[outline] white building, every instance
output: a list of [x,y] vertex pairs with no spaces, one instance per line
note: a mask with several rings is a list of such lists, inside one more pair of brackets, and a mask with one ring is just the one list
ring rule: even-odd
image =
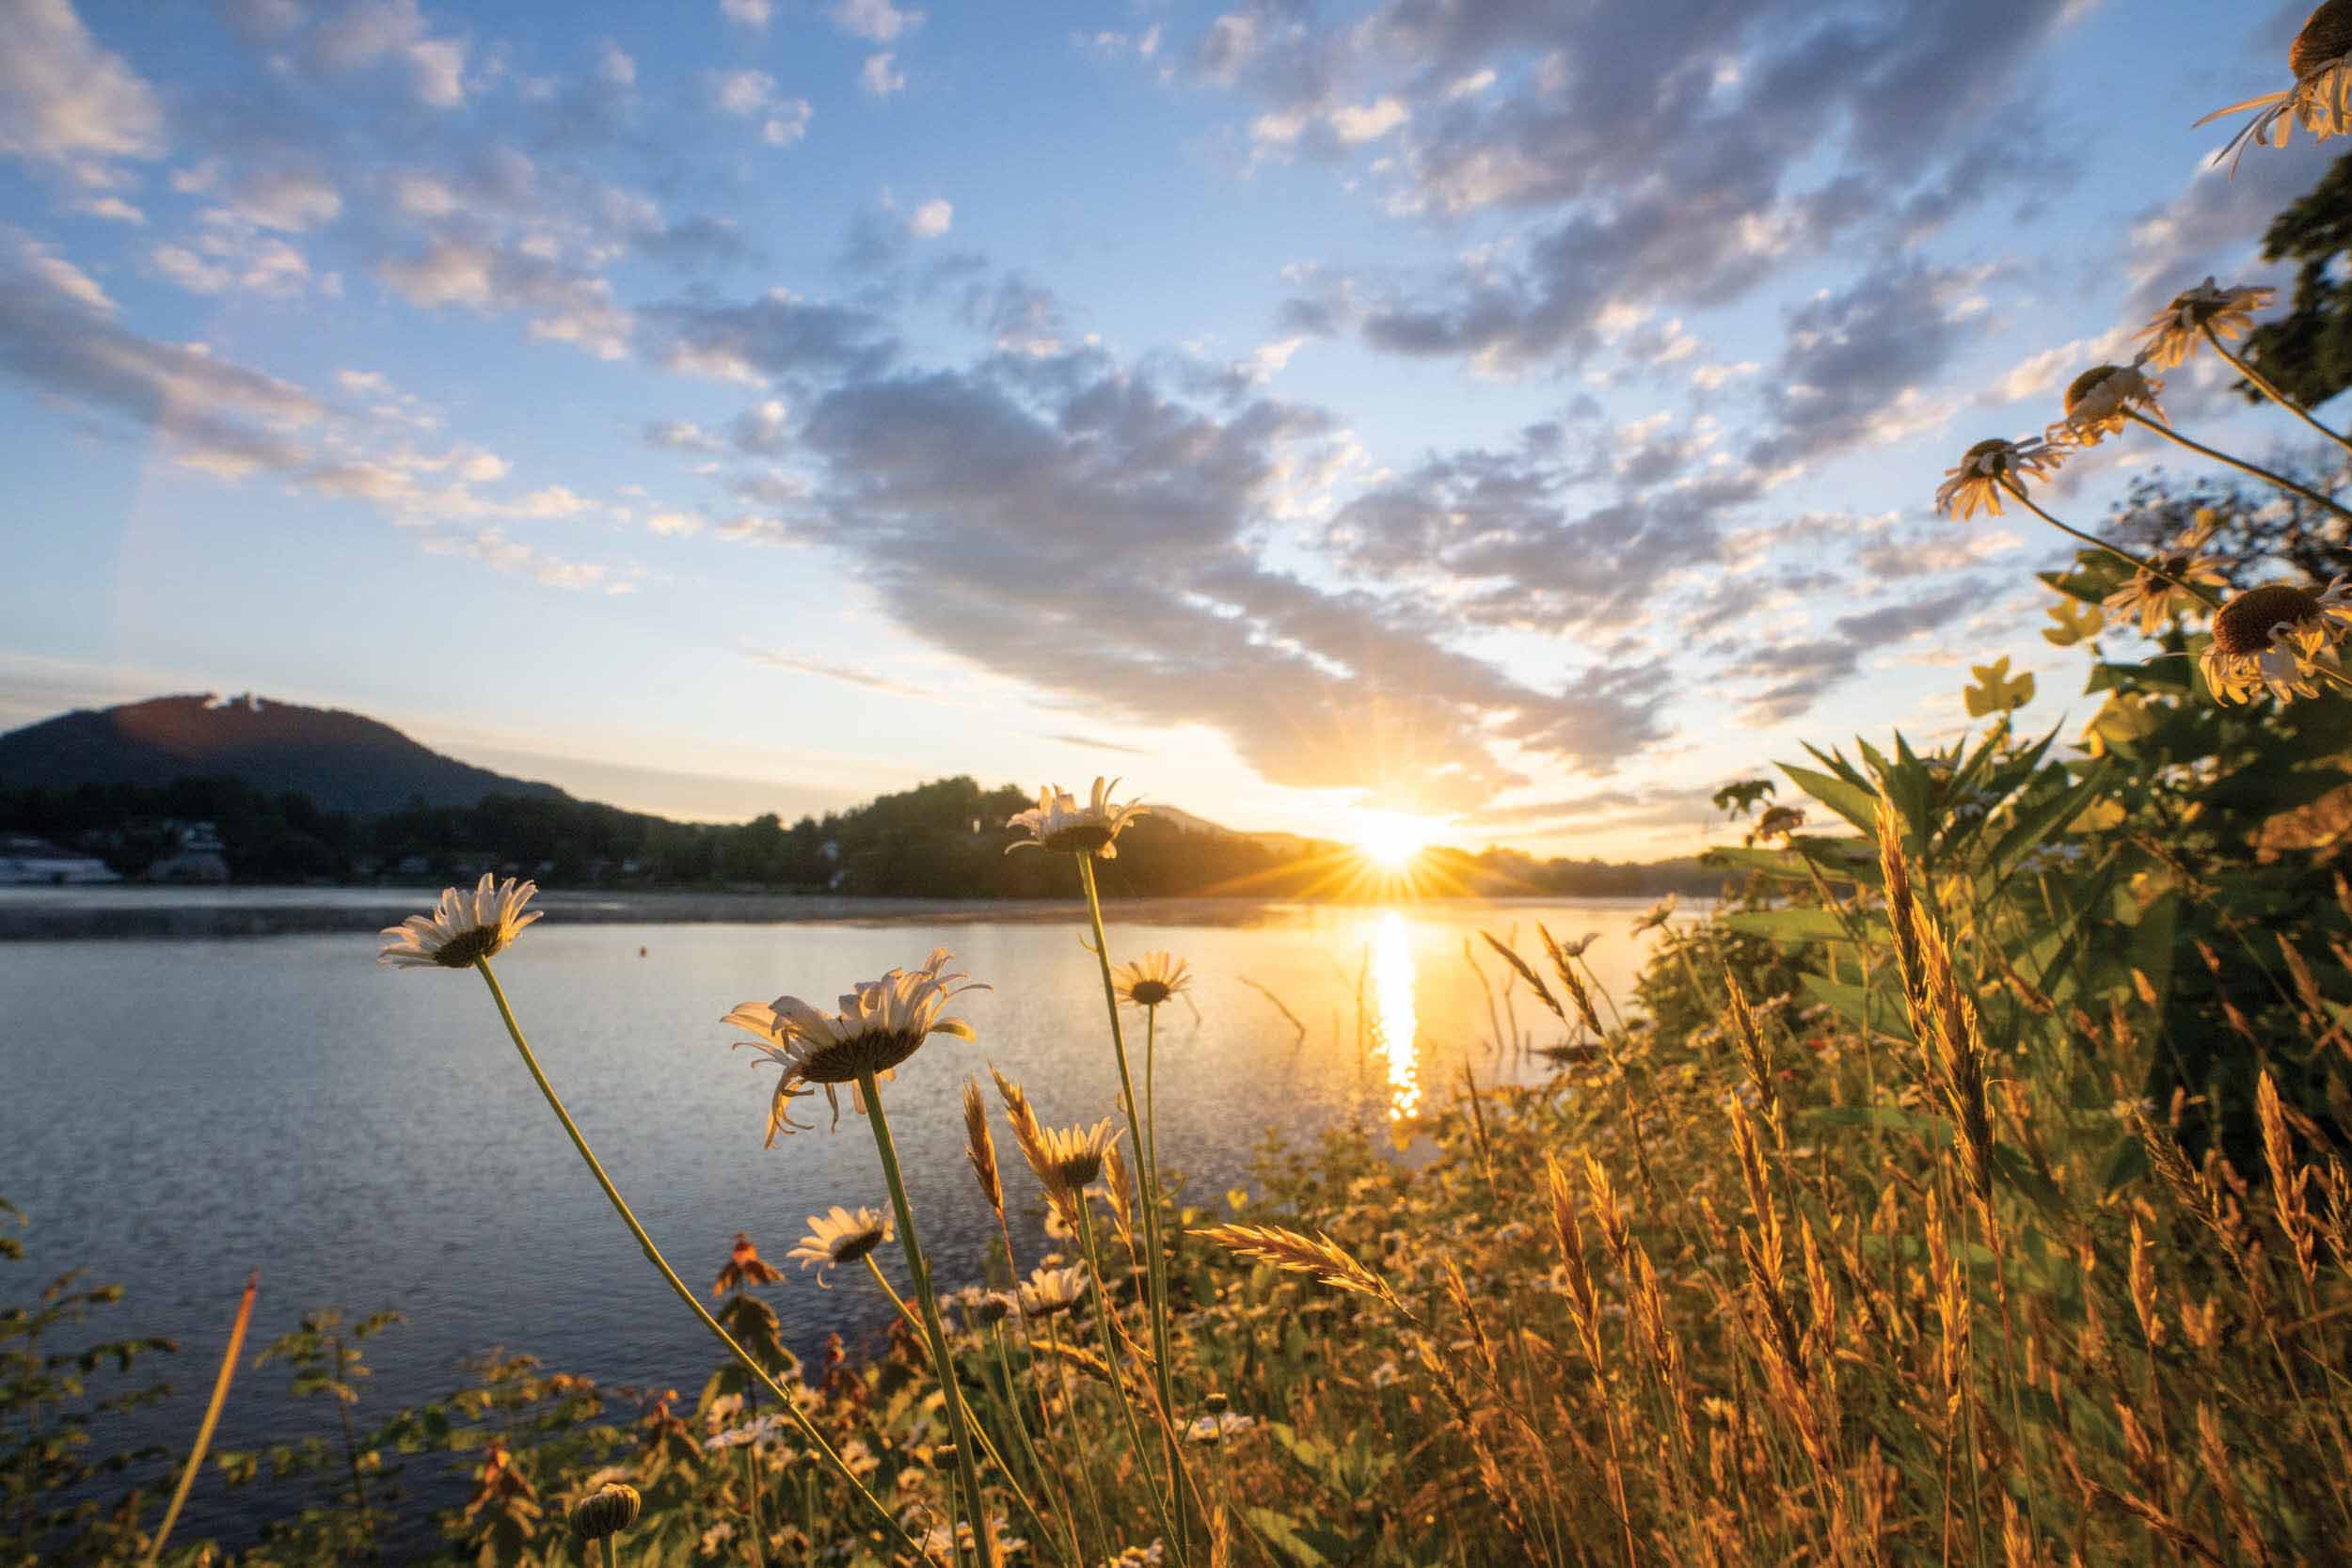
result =
[[100,860],[65,849],[30,834],[0,834],[0,885],[29,886],[84,885],[121,881],[122,878]]

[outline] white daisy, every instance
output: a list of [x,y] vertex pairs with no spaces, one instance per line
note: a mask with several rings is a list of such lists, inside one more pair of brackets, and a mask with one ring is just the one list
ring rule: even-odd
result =
[[890,1214],[865,1208],[850,1211],[835,1205],[827,1216],[809,1215],[809,1231],[786,1257],[799,1260],[803,1268],[818,1267],[818,1284],[823,1288],[829,1267],[858,1262],[894,1237],[894,1224]]
[[2002,499],[2007,484],[2022,487],[2024,477],[2044,478],[2062,462],[2063,451],[2040,439],[2018,442],[1995,438],[1978,442],[1964,452],[1961,463],[1948,469],[1935,495],[1935,509],[1964,521],[1981,508],[1995,515],[2002,515]]
[[2216,164],[2228,158],[2233,170],[2247,144],[2286,147],[2295,125],[2299,122],[2319,141],[2352,132],[2352,0],[2327,0],[2312,12],[2290,48],[2288,63],[2295,84],[2287,89],[2246,100],[2210,113],[2196,122],[2199,127],[2222,117],[2249,110],[2259,111],[2215,157]]
[[2352,622],[2352,593],[2338,577],[2317,593],[2293,584],[2272,583],[2248,590],[2226,603],[2215,617],[2211,641],[2201,660],[2201,671],[2216,699],[2226,704],[2249,700],[2266,689],[2282,702],[2317,693],[2312,678],[2323,661],[2333,666],[2333,652]]
[[1109,790],[1116,787],[1118,780],[1105,781],[1098,776],[1092,786],[1090,801],[1082,807],[1074,797],[1056,786],[1040,789],[1038,806],[1009,817],[1007,827],[1025,829],[1032,836],[1009,846],[1007,852],[1023,847],[1041,847],[1057,851],[1116,858],[1115,837],[1131,821],[1149,810],[1136,802],[1121,805],[1109,800]]
[[539,919],[544,911],[524,912],[524,907],[537,892],[534,882],[511,879],[498,883],[485,872],[469,899],[453,887],[443,891],[435,913],[412,915],[397,927],[386,928],[378,934],[397,939],[380,950],[379,962],[400,967],[468,968],[502,951],[527,927]]
[[1120,1000],[1149,1009],[1189,989],[1191,980],[1186,960],[1157,950],[1145,953],[1139,960],[1117,966],[1113,972],[1115,992]]
[[1072,1309],[1083,1301],[1090,1285],[1090,1278],[1081,1266],[1057,1269],[1039,1267],[1019,1288],[1018,1296],[1020,1307],[1025,1317],[1032,1320],[1050,1318]]
[[1673,916],[1678,902],[1678,895],[1669,894],[1634,921],[1631,929],[1636,933],[1662,927]]
[[2200,285],[2180,293],[2137,335],[2148,341],[2145,351],[2148,360],[2162,369],[2185,361],[2204,340],[2203,329],[2209,326],[2217,337],[2234,340],[2251,329],[2253,312],[2270,307],[2277,291],[2266,287],[2219,288],[2210,274]]
[[1105,1157],[1120,1134],[1107,1117],[1089,1129],[1038,1129],[1034,1148],[1024,1140],[1024,1151],[1040,1180],[1055,1196],[1068,1200],[1101,1176]]
[[[930,1035],[946,1034],[969,1041],[977,1037],[966,1021],[941,1014],[949,998],[964,990],[988,988],[963,982],[965,975],[940,973],[952,955],[941,947],[917,971],[894,970],[839,998],[841,1011],[828,1014],[793,996],[779,996],[772,1004],[742,1003],[722,1021],[760,1037],[750,1043],[784,1069],[770,1107],[767,1143],[771,1146],[778,1132],[800,1126],[787,1117],[788,1101],[808,1083],[822,1085],[838,1122],[837,1086],[871,1072],[879,1082],[892,1079],[895,1068],[912,1056]],[[857,1092],[852,1102],[864,1113],[863,1092]]]
[[2122,431],[2133,410],[2146,410],[2161,422],[2167,419],[2158,401],[2163,383],[2149,376],[2136,363],[2130,366],[2100,365],[2083,372],[2071,383],[2063,397],[2064,417],[2046,430],[2044,438],[2053,444],[2094,445],[2106,435]]

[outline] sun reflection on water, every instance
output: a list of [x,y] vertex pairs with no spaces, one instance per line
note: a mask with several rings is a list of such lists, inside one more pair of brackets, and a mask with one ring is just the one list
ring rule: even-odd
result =
[[1417,974],[1403,916],[1394,911],[1384,913],[1372,928],[1370,940],[1373,1000],[1373,1046],[1385,1063],[1392,1112],[1405,1117],[1416,1113],[1422,1094],[1418,1076],[1416,1045],[1418,1027],[1415,996]]

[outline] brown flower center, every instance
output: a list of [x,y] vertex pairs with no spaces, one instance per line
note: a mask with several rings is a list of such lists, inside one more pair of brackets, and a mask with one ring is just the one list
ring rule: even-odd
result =
[[867,1072],[878,1074],[894,1068],[911,1057],[922,1044],[923,1036],[917,1033],[873,1030],[814,1051],[802,1060],[798,1076],[809,1082],[834,1084],[853,1082]]
[[1053,1170],[1056,1185],[1072,1192],[1084,1187],[1100,1177],[1104,1163],[1103,1155],[1099,1150],[1084,1149],[1056,1161]]
[[873,1228],[837,1240],[830,1249],[834,1263],[846,1265],[862,1260],[880,1246],[883,1239],[880,1228]]
[[1136,981],[1130,990],[1131,998],[1136,1005],[1147,1007],[1156,1006],[1168,1001],[1172,993],[1169,987],[1164,982],[1153,978]]
[[2010,454],[2012,443],[2004,438],[1993,438],[1976,443],[1964,453],[1963,466],[1963,471],[1973,474],[1977,471],[1979,459],[1994,455],[1997,460],[1991,465],[1991,471],[1995,475],[2005,474],[2010,470],[2012,460]]
[[496,955],[503,947],[503,931],[501,926],[472,927],[456,935],[441,945],[435,955],[435,961],[442,966],[459,969],[471,967],[479,960]]
[[2069,386],[2064,395],[2063,405],[2066,413],[2073,414],[2081,402],[2110,377],[2118,373],[2121,368],[2110,364],[2093,367],[2076,377]]
[[2270,584],[2250,589],[2227,603],[2216,616],[2214,627],[2215,645],[2226,656],[2248,657],[2262,654],[2271,646],[2273,629],[2280,624],[2298,624],[2320,617],[2324,612],[2318,598],[2306,590],[2287,584]]
[[2328,62],[2352,53],[2352,0],[2327,0],[2313,11],[2290,48],[2289,63],[2292,71],[2298,80]]
[[1063,829],[1051,833],[1044,839],[1042,847],[1050,851],[1090,854],[1100,850],[1112,843],[1114,835],[1109,829],[1100,824],[1089,823]]

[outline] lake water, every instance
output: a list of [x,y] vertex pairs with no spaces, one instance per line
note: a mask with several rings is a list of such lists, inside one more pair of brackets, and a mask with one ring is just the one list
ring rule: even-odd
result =
[[[0,1193],[28,1213],[27,1260],[0,1275],[7,1301],[72,1264],[128,1289],[101,1327],[179,1339],[160,1439],[183,1444],[247,1269],[262,1272],[249,1349],[259,1350],[316,1306],[404,1312],[408,1322],[369,1346],[375,1416],[457,1387],[460,1357],[498,1345],[613,1383],[698,1389],[719,1353],[655,1277],[592,1183],[517,1060],[477,976],[377,968],[372,936],[0,942]],[[1117,1085],[1097,972],[1077,921],[961,919],[952,924],[567,925],[550,917],[498,961],[501,979],[533,1048],[616,1182],[687,1281],[706,1290],[741,1228],[779,1265],[812,1211],[887,1202],[869,1133],[846,1106],[838,1132],[827,1132],[822,1096],[799,1103],[819,1129],[760,1147],[772,1072],[716,1021],[734,1004],[789,992],[818,1001],[948,944],[960,969],[994,988],[961,999],[978,1043],[933,1039],[884,1090],[916,1211],[942,1290],[975,1279],[992,1225],[961,1155],[961,1083],[991,1062],[1025,1085],[1049,1125],[1115,1115]],[[1223,909],[1216,925],[1176,924],[1148,904],[1111,911],[1114,959],[1166,947],[1192,963],[1191,1000],[1163,1008],[1158,1079],[1163,1165],[1186,1172],[1195,1199],[1218,1204],[1270,1132],[1306,1138],[1337,1122],[1450,1101],[1467,1055],[1483,1082],[1541,1072],[1542,1060],[1496,1052],[1487,1000],[1463,952],[1479,930],[1602,934],[1588,957],[1622,1003],[1647,941],[1629,931],[1645,900]],[[834,1327],[870,1345],[888,1311],[861,1274],[824,1292],[798,1270],[768,1295],[803,1354]],[[217,1445],[238,1448],[332,1423],[325,1404],[286,1402],[279,1369],[241,1372]],[[999,1155],[1027,1225],[1014,1235],[1033,1263],[1041,1205],[999,1119]],[[1522,991],[1518,1022],[1539,1044],[1560,1033]],[[221,1529],[219,1489],[208,1484],[192,1529]],[[1306,1027],[1302,1037],[1250,981],[1275,993]],[[1482,946],[1481,965],[1499,989],[1505,972]]]

